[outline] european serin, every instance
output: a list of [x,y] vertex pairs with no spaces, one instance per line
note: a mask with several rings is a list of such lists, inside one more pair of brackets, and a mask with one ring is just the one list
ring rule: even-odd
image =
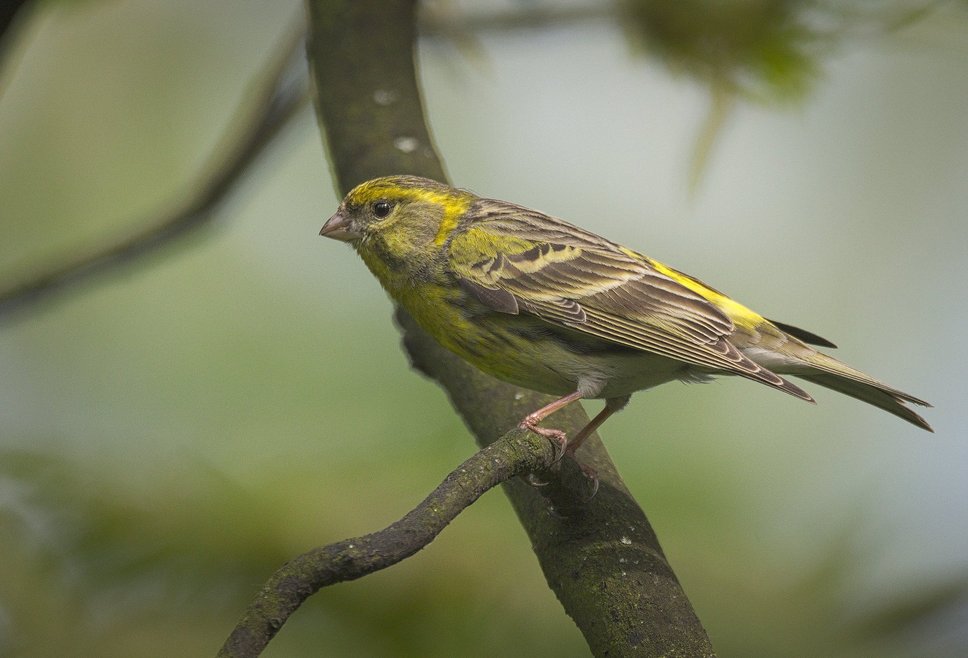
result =
[[807,345],[836,346],[809,332],[765,318],[695,278],[554,217],[504,201],[489,199],[427,179],[413,176],[389,176],[365,182],[350,192],[319,234],[351,243],[384,287],[440,344],[489,374],[519,386],[562,397],[523,418],[520,425],[565,444],[563,432],[537,426],[546,416],[582,398],[605,398],[605,408],[566,445],[570,453],[636,392],[673,380],[704,381],[718,374],[740,375],[813,403],[812,396],[779,375],[792,375],[860,399],[932,432],[930,425],[904,403],[931,406],[924,401],[886,385]]

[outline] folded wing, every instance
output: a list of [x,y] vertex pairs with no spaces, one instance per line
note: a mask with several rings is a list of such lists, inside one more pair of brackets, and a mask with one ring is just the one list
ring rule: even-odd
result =
[[651,352],[700,367],[726,371],[767,384],[803,399],[813,401],[806,392],[744,356],[728,339],[735,329],[732,320],[711,302],[658,271],[645,257],[557,220],[508,203],[477,222],[454,233],[449,244],[451,269],[467,291],[495,311],[508,313],[527,312],[552,323],[628,347]]

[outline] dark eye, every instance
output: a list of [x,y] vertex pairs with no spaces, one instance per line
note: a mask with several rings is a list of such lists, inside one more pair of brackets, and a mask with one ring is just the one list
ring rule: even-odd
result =
[[392,206],[389,202],[384,200],[380,200],[373,204],[373,214],[378,218],[384,218],[388,216],[392,210]]

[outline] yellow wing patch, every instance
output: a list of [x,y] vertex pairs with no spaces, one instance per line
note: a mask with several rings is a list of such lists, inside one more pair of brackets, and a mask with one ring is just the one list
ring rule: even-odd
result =
[[707,286],[700,281],[652,259],[645,259],[660,273],[672,279],[681,285],[698,294],[721,310],[738,326],[750,329],[755,329],[767,321],[764,317],[723,294]]

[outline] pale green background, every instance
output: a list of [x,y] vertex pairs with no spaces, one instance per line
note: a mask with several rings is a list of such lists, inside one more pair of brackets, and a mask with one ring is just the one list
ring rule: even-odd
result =
[[[702,278],[765,314],[832,338],[844,360],[937,405],[924,413],[938,433],[931,436],[871,407],[820,389],[816,408],[745,381],[668,386],[640,395],[603,430],[610,452],[660,535],[663,545],[722,655],[953,655],[968,651],[965,604],[942,629],[858,646],[848,628],[877,608],[940,585],[968,583],[966,352],[968,223],[968,16],[955,6],[901,32],[854,39],[824,60],[825,74],[802,106],[778,110],[741,104],[725,127],[697,190],[688,191],[688,161],[709,101],[703,88],[631,53],[618,26],[606,20],[546,30],[480,34],[476,52],[430,37],[420,49],[429,120],[453,182],[557,214]],[[310,547],[377,529],[405,513],[475,447],[438,388],[408,370],[383,292],[350,249],[315,235],[337,202],[313,116],[307,109],[250,174],[209,229],[0,323],[0,655],[207,655],[214,652],[263,578],[284,560]],[[101,243],[185,195],[246,87],[300,10],[298,2],[54,2],[19,36],[0,74],[0,282],[24,278],[43,264]],[[544,583],[525,536],[501,492],[492,492],[465,513],[429,549],[385,572],[321,593],[285,627],[267,655],[584,656],[588,649]]]

